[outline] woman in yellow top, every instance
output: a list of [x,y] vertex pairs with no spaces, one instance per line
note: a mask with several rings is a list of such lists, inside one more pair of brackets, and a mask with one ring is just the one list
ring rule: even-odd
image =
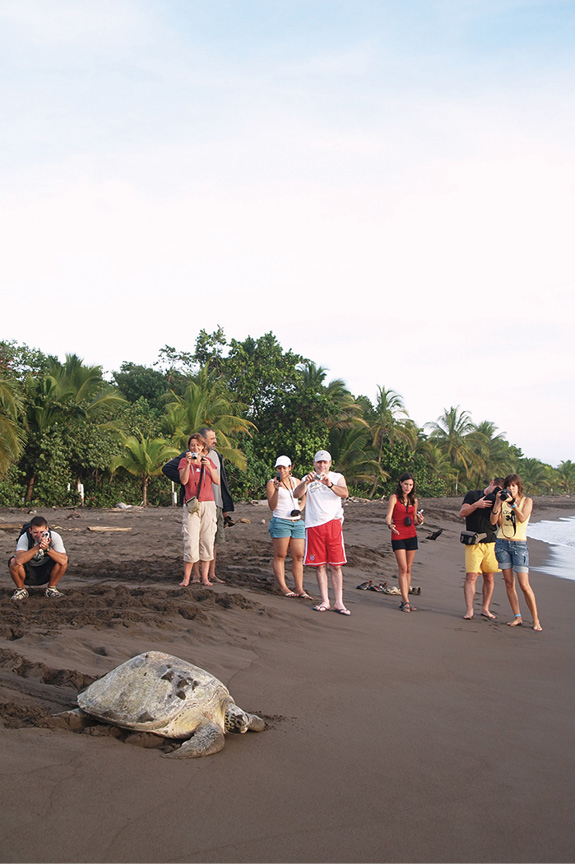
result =
[[498,526],[495,548],[496,557],[503,573],[507,595],[515,618],[508,623],[510,627],[523,624],[513,571],[517,574],[518,581],[533,619],[533,630],[542,631],[538,615],[535,596],[529,582],[529,558],[526,531],[533,507],[533,500],[523,495],[523,481],[518,474],[510,474],[504,479],[503,489],[498,492],[490,515],[491,523]]

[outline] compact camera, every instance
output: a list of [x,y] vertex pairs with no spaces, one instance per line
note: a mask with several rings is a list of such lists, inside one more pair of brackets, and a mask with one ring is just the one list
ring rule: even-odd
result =
[[314,476],[315,480],[320,481],[323,479],[321,474],[315,473]]
[[301,511],[298,509],[294,509],[290,512],[290,516],[293,517],[300,517],[301,515]]
[[199,458],[200,458],[198,453],[192,452],[191,454],[191,458],[194,460],[196,460]]
[[48,531],[44,531],[42,534],[42,538],[45,539],[49,539],[50,535],[50,532]]
[[410,526],[412,525],[412,521],[410,517],[408,516],[407,515],[404,519],[404,524],[409,527]]

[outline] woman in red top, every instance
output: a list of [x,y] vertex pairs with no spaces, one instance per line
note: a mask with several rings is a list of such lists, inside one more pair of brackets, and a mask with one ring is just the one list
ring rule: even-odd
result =
[[207,441],[196,432],[188,438],[188,449],[178,466],[180,481],[185,488],[185,502],[194,497],[198,498],[199,508],[191,514],[184,502],[182,528],[184,540],[184,578],[180,584],[183,588],[189,584],[193,565],[197,560],[201,561],[201,583],[209,587],[213,584],[209,579],[209,565],[214,556],[214,543],[217,525],[217,513],[212,484],[220,485],[219,471],[207,454]]
[[406,472],[399,477],[396,492],[390,496],[387,514],[386,522],[392,533],[392,547],[398,564],[399,574],[398,578],[402,599],[400,609],[405,612],[416,611],[416,607],[409,603],[409,591],[411,584],[411,569],[418,544],[416,532],[416,526],[424,522],[422,511],[418,513],[418,501],[415,495],[415,483],[413,474]]

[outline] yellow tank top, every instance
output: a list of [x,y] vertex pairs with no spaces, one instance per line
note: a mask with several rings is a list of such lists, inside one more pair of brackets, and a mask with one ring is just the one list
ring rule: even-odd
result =
[[[510,540],[516,540],[525,541],[527,538],[526,531],[530,516],[523,522],[515,518],[515,533],[513,526],[513,514],[515,514],[515,508],[510,507],[506,502],[502,502],[502,522],[497,531],[497,537]],[[526,498],[523,498],[518,503],[520,507]]]

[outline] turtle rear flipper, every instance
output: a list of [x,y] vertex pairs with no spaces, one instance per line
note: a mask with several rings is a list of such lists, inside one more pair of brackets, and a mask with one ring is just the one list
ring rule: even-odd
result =
[[166,758],[198,758],[211,755],[220,751],[224,746],[225,740],[223,731],[217,724],[211,721],[206,721],[198,726],[192,737],[183,743],[181,747],[174,751],[166,755]]

